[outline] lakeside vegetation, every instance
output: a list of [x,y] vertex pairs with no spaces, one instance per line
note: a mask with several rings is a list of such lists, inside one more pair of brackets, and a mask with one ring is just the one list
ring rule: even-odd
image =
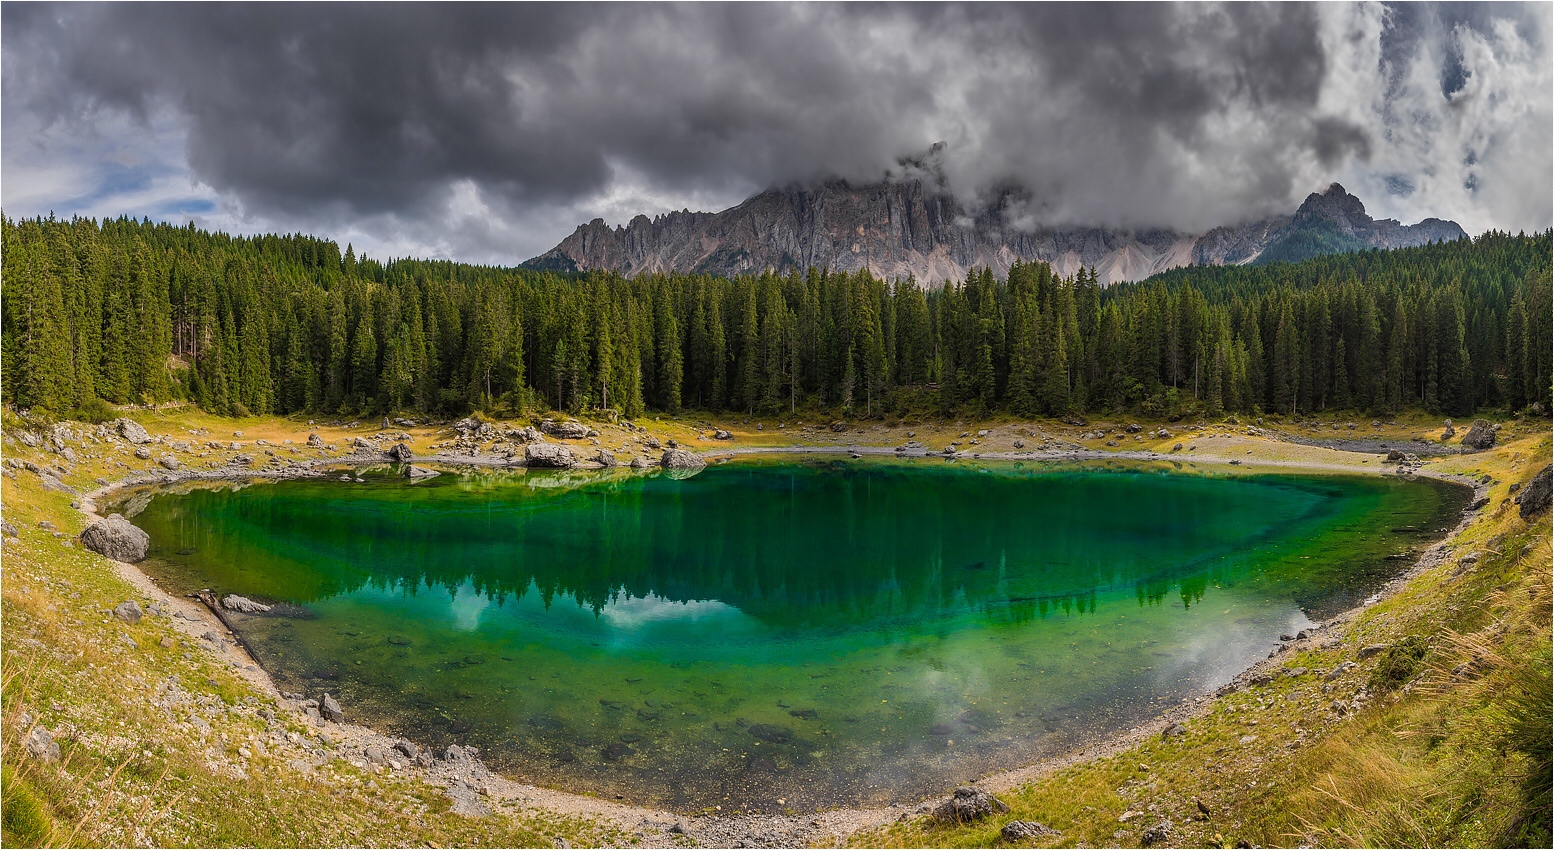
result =
[[942,415],[1204,415],[1265,411],[1292,415],[1344,409],[1386,416],[1411,407],[1451,417],[1548,403],[1552,383],[1550,235],[1485,234],[1477,239],[1394,251],[1366,251],[1262,266],[1179,269],[1138,284],[1102,288],[1091,271],[1060,279],[1044,263],[1017,264],[1003,280],[984,269],[938,291],[857,273],[762,274],[730,280],[696,275],[570,275],[419,260],[373,261],[308,235],[232,237],[147,220],[4,220],[3,400],[17,406],[92,417],[111,404],[192,400],[207,410],[232,415],[300,412],[350,416],[406,411],[445,415],[546,406],[571,412],[610,407],[630,416],[687,409],[767,414],[809,406],[869,417],[904,411]]

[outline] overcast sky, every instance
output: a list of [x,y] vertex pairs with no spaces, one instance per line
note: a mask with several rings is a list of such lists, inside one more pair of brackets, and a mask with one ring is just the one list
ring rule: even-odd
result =
[[1017,180],[1033,192],[1032,222],[1202,230],[1293,209],[1306,194],[1339,180],[1378,217],[1455,219],[1471,232],[1546,228],[1554,214],[1554,117],[1550,4],[1294,5],[776,5],[75,4],[3,3],[0,200],[7,215],[142,216],[234,232],[308,232],[330,237],[377,257],[418,256],[512,264],[544,251],[594,216],[619,225],[636,213],[724,209],[767,187],[824,178],[877,179],[900,158],[945,141],[945,165],[956,193],[970,199],[999,181]]

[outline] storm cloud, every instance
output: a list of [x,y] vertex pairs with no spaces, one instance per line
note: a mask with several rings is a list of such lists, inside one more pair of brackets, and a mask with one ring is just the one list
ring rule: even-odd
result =
[[510,264],[546,250],[582,221],[680,209],[723,209],[766,187],[829,178],[876,180],[900,160],[944,141],[944,166],[955,193],[969,199],[1012,181],[1028,189],[1030,224],[1094,224],[1198,231],[1292,208],[1307,193],[1340,179],[1380,216],[1455,218],[1471,231],[1549,227],[1554,179],[1554,109],[1548,4],[1383,6],[1339,4],[724,5],[364,4],[8,4],[3,5],[3,200],[6,214],[146,215],[239,232],[266,230],[319,232],[381,256],[425,255]]

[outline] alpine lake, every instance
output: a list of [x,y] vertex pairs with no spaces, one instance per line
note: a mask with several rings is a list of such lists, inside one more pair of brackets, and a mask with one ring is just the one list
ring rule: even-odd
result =
[[1284,634],[1361,603],[1457,521],[1468,490],[1430,479],[1260,472],[1156,463],[1046,463],[774,455],[743,458],[686,476],[662,472],[462,471],[411,481],[394,465],[356,468],[353,479],[210,482],[123,491],[114,507],[151,535],[153,557],[141,566],[172,594],[207,589],[278,604],[270,614],[232,617],[239,635],[283,691],[336,694],[349,718],[428,746],[473,745],[491,768],[530,783],[678,809],[769,812],[913,801],[996,771],[1022,766],[1149,720],[1173,704],[1212,691],[1267,654]]

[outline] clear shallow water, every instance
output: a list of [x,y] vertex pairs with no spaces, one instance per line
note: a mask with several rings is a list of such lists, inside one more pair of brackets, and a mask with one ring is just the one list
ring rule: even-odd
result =
[[1327,476],[1207,476],[1117,465],[1045,466],[882,460],[843,462],[767,458],[714,467],[684,480],[661,474],[493,472],[410,483],[383,467],[364,484],[321,479],[132,493],[125,507],[153,539],[151,570],[174,592],[203,588],[300,605],[302,617],[246,617],[238,630],[285,690],[337,692],[351,717],[434,746],[454,742],[479,746],[486,762],[529,781],[676,807],[766,811],[902,801],[1063,751],[1086,735],[1126,728],[1182,699],[1214,688],[1267,653],[1279,635],[1362,600],[1407,561],[1387,559],[1448,527],[1466,500],[1461,489],[1429,481]]

